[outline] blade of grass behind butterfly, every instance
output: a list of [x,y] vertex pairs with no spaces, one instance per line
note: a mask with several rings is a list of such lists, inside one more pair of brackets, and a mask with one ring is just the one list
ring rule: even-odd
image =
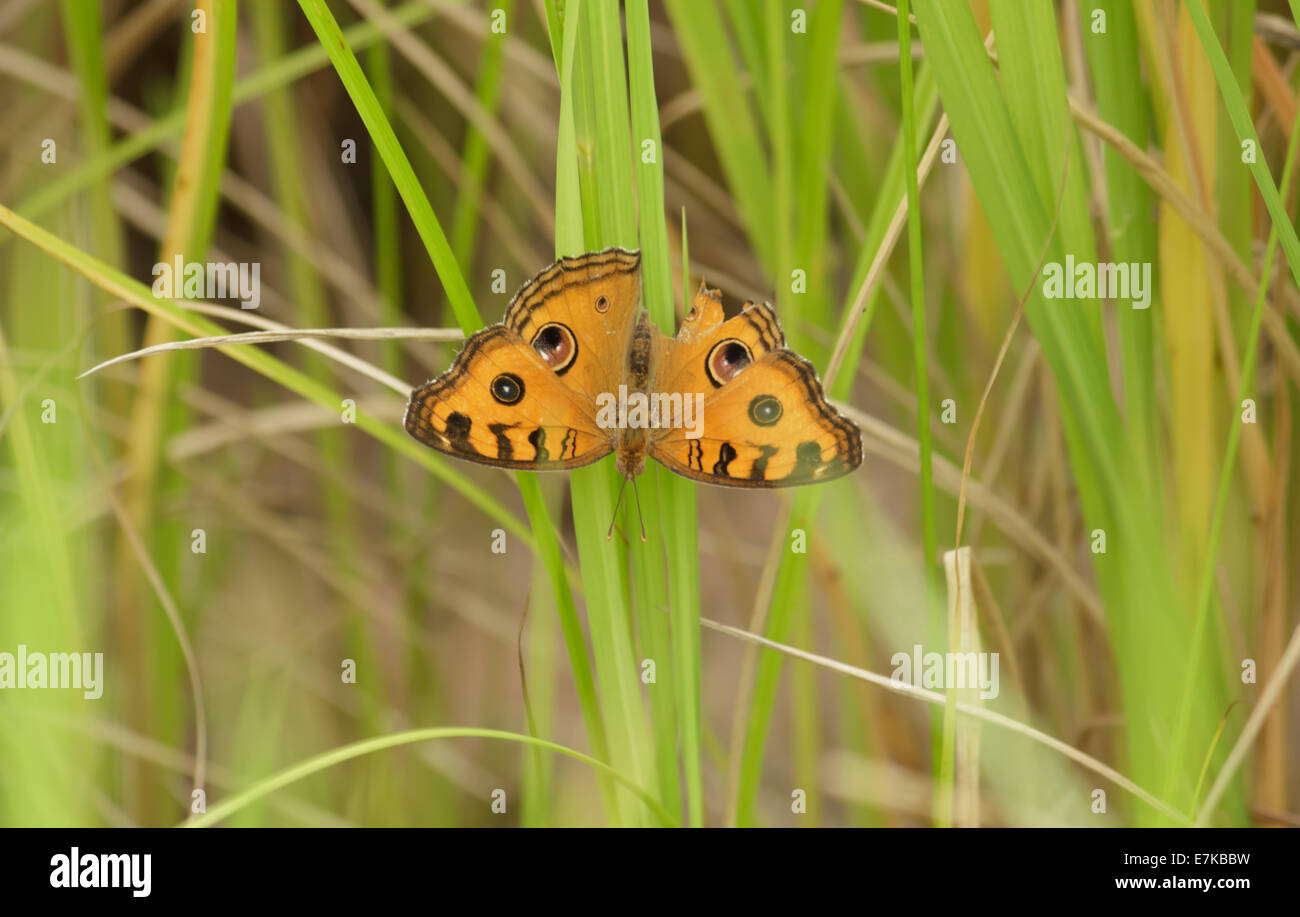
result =
[[[576,65],[581,0],[574,0],[568,9],[569,15],[561,18],[554,5],[554,0],[546,0],[547,22],[553,36],[558,36],[559,44],[552,43],[561,90],[560,114],[557,134],[556,183],[556,241],[557,255],[562,251],[581,251],[585,248],[575,122],[576,95],[572,90]],[[574,664],[576,689],[582,702],[583,717],[593,744],[593,755],[605,761],[610,760],[609,744],[592,671],[586,656],[586,644],[575,606],[563,611],[561,622],[565,639],[571,658],[581,655],[582,669]],[[622,823],[618,799],[612,781],[601,778],[600,785],[607,818],[612,825]],[[556,562],[563,565],[563,558],[557,556]]]
[[[661,628],[672,630],[654,637],[668,652],[660,655],[660,684],[671,685],[673,704],[656,703],[658,691],[651,695],[664,805],[673,811],[680,810],[676,734],[679,740],[687,803],[687,823],[694,827],[703,825],[703,796],[700,741],[701,691],[698,525],[694,484],[653,462],[650,476],[657,491],[663,528],[660,537],[662,550],[644,552],[646,577],[656,586],[655,602],[664,588],[662,557],[667,559],[666,601],[656,606],[641,605],[640,623],[653,635]],[[659,122],[647,0],[626,0],[629,86],[644,300],[651,317],[665,336],[674,337],[676,320],[668,239],[664,208],[662,139]],[[683,274],[686,288],[690,286],[683,227]],[[664,604],[671,610],[667,617],[657,612]],[[691,306],[689,297],[683,301],[683,309]]]
[[[708,122],[722,152],[724,170],[728,160],[725,154],[733,144],[714,125],[727,125],[737,104],[728,102],[729,73],[714,73],[714,68],[725,68],[727,61],[719,59],[715,48],[725,47],[725,36],[705,10],[674,8],[668,5],[674,21],[681,24],[689,14],[699,14],[692,23],[697,41],[682,40],[682,47],[694,74],[707,74],[722,90],[705,92],[705,109]],[[746,736],[740,795],[745,798],[757,791],[758,770],[762,763],[763,742],[782,660],[771,654],[764,654],[754,699],[755,709]],[[818,229],[824,229],[824,204],[806,194],[798,196],[798,203],[803,204],[797,243],[803,251],[815,251]],[[803,592],[802,576],[786,576],[783,571],[777,581],[771,605],[774,612],[768,626],[776,628],[785,625],[785,611]],[[852,289],[857,291],[893,210],[892,202],[887,209],[876,208],[874,244],[863,247]],[[839,29],[839,10],[818,8],[815,14],[810,38],[821,48]],[[800,164],[801,176],[810,177],[814,169],[822,169],[818,154],[820,144],[829,142],[812,132],[805,135],[806,152]],[[814,520],[816,498],[797,493],[790,528],[805,528]],[[928,73],[918,84],[918,107],[928,122],[935,110],[936,93]],[[809,74],[809,83],[801,93],[801,99],[815,108],[820,96],[818,89],[827,79],[814,68]],[[850,351],[855,355],[860,351],[875,302],[873,294],[867,305],[867,320],[858,324]],[[735,178],[740,169],[734,168],[727,172],[733,191],[739,198],[759,186],[756,182],[738,183]],[[892,168],[898,171],[891,185],[901,195],[901,155],[896,151]],[[770,266],[778,285],[784,285],[785,273]],[[802,557],[787,557],[782,565],[801,565]],[[801,255],[800,264],[813,264],[813,255]],[[755,249],[764,251],[763,238],[753,239]],[[841,379],[852,380],[851,368]],[[754,168],[763,168],[760,156]],[[819,176],[818,187],[824,180]]]
[[[565,17],[560,15],[553,0],[547,0],[546,13],[561,90],[560,114],[557,134],[556,217],[556,254],[585,251],[586,247],[580,176],[580,162],[575,123],[575,108],[582,103],[573,89],[578,68],[577,51],[579,39],[581,0],[569,3]],[[611,758],[608,740],[591,669],[587,667],[578,686],[579,696],[589,693],[590,699],[582,705],[589,733],[600,737],[600,750],[595,756],[607,761]],[[585,662],[586,645],[575,609],[561,620],[571,657],[581,648]],[[601,779],[601,786],[607,817],[611,824],[626,823],[612,781]],[[572,495],[574,483],[571,476],[570,489]]]
[[[627,579],[627,550],[621,541],[607,542],[604,531],[613,513],[617,475],[610,461],[571,472],[573,512],[597,674],[604,692],[605,723],[613,764],[647,787],[657,784],[657,760],[642,700]],[[583,153],[581,199],[585,249],[593,250],[612,245],[636,248],[636,235],[627,90],[617,5],[598,3],[566,8],[565,17],[578,17],[571,81],[561,89],[573,93],[575,148]],[[636,508],[630,505],[623,516],[623,527],[635,551],[653,552],[661,536],[656,500],[642,501],[648,538],[653,530],[655,540],[642,545],[637,541]],[[620,792],[625,820],[630,824],[646,824],[645,807],[625,792]],[[637,576],[640,603],[654,602],[648,578]],[[570,245],[577,215],[564,215]],[[572,200],[557,202],[557,207],[572,205]]]
[[[753,75],[755,99],[769,133],[772,174],[768,185],[737,182],[738,169],[728,172],[729,186],[737,200],[752,199],[751,207],[765,207],[772,219],[749,237],[774,283],[783,324],[799,349],[808,352],[811,342],[801,332],[800,314],[817,324],[825,308],[824,290],[815,286],[809,297],[809,280],[815,248],[826,232],[827,195],[806,188],[795,194],[795,171],[806,181],[815,173],[815,187],[825,188],[824,169],[831,141],[830,109],[834,103],[834,75],[841,3],[820,4],[813,14],[812,35],[792,30],[792,21],[783,4],[769,2],[759,15],[754,8],[731,7],[733,21]],[[752,824],[767,729],[783,660],[764,652],[742,747],[734,746],[742,737],[733,735],[733,756],[740,755],[740,775],[728,809],[738,824]],[[818,712],[815,707],[814,673],[803,667],[795,675],[793,698],[797,728],[794,749],[796,779],[802,787],[815,785]],[[782,559],[768,610],[768,632],[787,636],[797,608],[805,611],[800,630],[809,632],[806,558]],[[705,94],[705,114],[724,165],[737,138],[713,129],[715,123],[726,123],[717,107],[726,97],[729,75],[711,72],[719,65],[715,60],[687,58],[698,81],[707,73],[710,83],[724,90]],[[798,492],[787,529],[808,528],[816,513],[817,497]],[[799,99],[801,113],[822,112],[824,122],[805,131],[792,131],[791,98]],[[679,24],[679,28],[714,28],[714,32],[692,47],[725,46],[725,37],[707,16]],[[765,169],[763,159],[733,153],[732,160],[742,166]],[[809,798],[809,823],[816,823],[820,798]],[[757,188],[772,187],[771,198],[765,203],[755,198]],[[822,61],[801,46],[810,42],[828,56]],[[823,305],[812,302],[821,294]]]
[[[791,21],[785,13],[781,0],[767,0],[763,17],[763,37],[768,65],[767,72],[754,73],[755,80],[766,80],[768,91],[765,106],[768,110],[769,146],[771,153],[769,185],[772,191],[769,213],[771,221],[765,229],[769,242],[765,266],[779,301],[786,298],[782,295],[788,289],[793,291],[793,253],[794,145],[791,117],[790,83],[799,77],[793,69],[785,38],[791,31]],[[734,197],[740,189],[732,188]]]
[[[719,51],[730,46],[722,20],[713,5],[670,2],[666,5],[690,72],[704,103],[704,114],[729,187],[736,200],[750,241],[766,273],[780,283],[791,269],[790,220],[774,218],[775,200],[780,200],[787,213],[791,205],[794,158],[784,82],[774,91],[775,81],[789,78],[783,66],[770,73],[756,72],[751,76],[767,90],[758,93],[762,98],[779,97],[779,106],[766,113],[766,123],[773,126],[777,161],[776,194],[769,191],[773,184],[745,94],[741,89],[733,56]],[[759,17],[752,8],[733,6],[731,10],[747,60],[754,66],[766,56],[781,54],[789,22],[777,4],[770,4]]]

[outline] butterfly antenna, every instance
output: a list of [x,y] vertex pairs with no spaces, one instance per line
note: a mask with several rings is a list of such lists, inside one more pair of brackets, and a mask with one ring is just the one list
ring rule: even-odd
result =
[[624,478],[618,494],[609,529],[607,532],[607,541],[611,539],[617,517],[618,511],[621,506],[622,497],[628,480],[631,476],[629,475]]
[[646,532],[644,524],[644,520],[639,501],[639,494],[634,476],[629,475],[629,479],[631,480],[636,504],[637,508],[641,531],[641,539],[643,543],[647,541]]

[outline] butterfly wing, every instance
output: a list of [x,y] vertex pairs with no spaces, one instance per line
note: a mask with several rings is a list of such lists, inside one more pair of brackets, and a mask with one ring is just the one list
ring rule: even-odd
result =
[[529,470],[573,469],[596,461],[612,451],[612,439],[595,425],[595,406],[586,396],[571,389],[523,338],[504,325],[494,325],[471,336],[447,373],[413,391],[405,413],[404,426],[413,438],[439,451],[458,458],[499,467]]
[[596,423],[596,394],[616,391],[640,300],[640,254],[617,248],[561,259],[527,282],[514,296],[501,323],[472,335],[448,372],[412,392],[404,423],[412,437],[448,455],[486,464],[517,469],[568,469],[590,464],[613,450],[613,432],[601,430]]
[[641,289],[639,253],[613,248],[561,259],[537,275],[518,291],[507,309],[502,323],[537,350],[568,386],[593,401],[600,392],[617,393],[639,308]]
[[649,445],[649,454],[679,475],[713,484],[742,487],[780,487],[822,482],[847,474],[862,464],[860,430],[828,404],[813,365],[789,349],[770,304],[747,304],[743,312],[724,322],[717,295],[702,289],[676,340],[665,342],[657,391],[705,394],[698,438],[688,438],[686,428],[657,430]]
[[[676,338],[662,341],[664,353],[656,381],[657,389],[663,391],[688,391],[687,387],[707,364],[709,356],[720,357],[720,345],[733,341],[743,346],[752,362],[770,351],[785,348],[785,337],[771,304],[746,302],[740,313],[727,321],[724,316],[720,292],[701,286],[694,298],[692,306],[685,315]],[[721,383],[707,370],[705,376],[711,383],[709,388],[716,388]]]

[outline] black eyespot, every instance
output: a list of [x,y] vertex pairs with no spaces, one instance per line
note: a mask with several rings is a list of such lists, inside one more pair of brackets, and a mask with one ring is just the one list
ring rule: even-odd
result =
[[754,397],[749,404],[748,413],[752,422],[760,426],[771,426],[778,422],[783,413],[783,406],[777,398],[769,394],[761,394]]
[[512,373],[504,373],[496,376],[491,382],[490,389],[493,396],[497,401],[503,404],[514,404],[522,398],[524,393],[524,383],[520,377]]
[[733,338],[719,342],[710,351],[706,361],[706,371],[714,385],[718,387],[731,380],[753,361],[749,348],[742,341]]
[[597,311],[603,313],[608,311],[610,304],[608,298],[603,295],[598,297],[595,303],[595,307]]
[[558,323],[548,323],[540,328],[532,340],[531,345],[542,358],[556,373],[561,375],[569,369],[576,358],[578,349],[576,339],[567,327]]

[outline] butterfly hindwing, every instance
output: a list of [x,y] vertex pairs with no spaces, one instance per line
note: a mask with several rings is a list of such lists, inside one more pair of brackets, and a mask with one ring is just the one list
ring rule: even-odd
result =
[[594,407],[585,396],[570,389],[525,340],[504,325],[494,325],[471,336],[447,373],[413,391],[405,415],[405,429],[417,440],[437,450],[461,459],[507,468],[545,470],[576,468],[596,461],[612,450],[612,438],[593,423]]
[[713,327],[692,328],[690,312],[677,339],[668,343],[656,387],[662,390],[704,393],[700,438],[688,438],[686,429],[666,429],[651,438],[648,453],[676,473],[708,483],[742,487],[778,487],[817,483],[849,473],[862,463],[862,450],[859,429],[827,403],[813,364],[784,347],[785,339],[770,304],[749,304],[735,317],[720,323],[721,307],[706,290],[696,295],[696,318],[712,319]]

